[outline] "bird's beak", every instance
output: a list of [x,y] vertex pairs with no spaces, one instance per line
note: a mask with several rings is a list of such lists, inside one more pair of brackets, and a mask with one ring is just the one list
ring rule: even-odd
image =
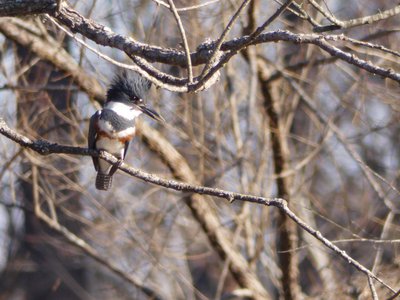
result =
[[139,105],[138,107],[142,112],[150,117],[155,120],[163,123],[164,122],[165,122],[164,118],[156,112],[150,109],[143,105]]

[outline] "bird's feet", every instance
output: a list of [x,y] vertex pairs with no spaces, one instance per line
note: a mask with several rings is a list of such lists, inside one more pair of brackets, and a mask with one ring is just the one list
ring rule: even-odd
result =
[[109,173],[112,176],[118,169],[121,165],[122,165],[123,161],[122,159],[118,159],[118,161],[114,164],[113,165]]
[[123,161],[122,159],[118,159],[117,163],[116,164],[117,168],[118,168],[122,165]]

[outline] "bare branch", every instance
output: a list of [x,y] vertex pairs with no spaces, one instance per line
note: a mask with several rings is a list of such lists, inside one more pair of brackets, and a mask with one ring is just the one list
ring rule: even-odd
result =
[[[326,36],[302,34],[295,34],[288,31],[283,31],[279,30],[262,34],[250,44],[260,43],[264,39],[280,41],[289,41],[295,43],[303,43],[316,45],[327,52],[332,56],[338,58],[367,71],[373,74],[380,75],[384,77],[390,78],[400,83],[400,73],[395,72],[394,70],[390,68],[386,69],[375,65],[368,61],[361,59],[355,55],[346,52],[328,43],[325,39],[334,41],[340,39],[338,35]],[[210,78],[232,58],[239,50],[240,52],[242,46],[247,43],[249,36],[247,36],[224,43],[220,49],[225,50],[225,45],[228,49],[233,42],[233,50],[222,55],[218,64],[212,67],[204,78],[206,81]],[[196,84],[195,84],[193,90],[197,90],[202,87]],[[236,42],[240,39],[240,47]]]
[[270,17],[260,26],[250,35],[249,40],[250,40],[249,43],[260,35],[266,28],[267,27],[277,18],[286,10],[293,1],[294,0],[288,0]]
[[371,294],[373,300],[377,300],[379,299],[372,279],[369,275],[368,277],[368,283],[370,288]]
[[177,11],[174,3],[173,0],[168,0],[168,1],[170,5],[170,9],[174,16],[178,25],[179,30],[181,34],[181,37],[183,41],[186,57],[187,61],[188,77],[189,84],[193,82],[193,73],[191,60],[190,51],[184,28],[180,17]]
[[[376,280],[392,292],[397,293],[394,289],[357,261],[351,257],[343,250],[336,246],[319,232],[311,227],[298,217],[288,206],[285,200],[280,198],[268,198],[233,192],[220,189],[196,185],[170,180],[163,179],[153,174],[147,173],[129,166],[124,162],[118,168],[127,174],[140,179],[146,182],[174,190],[212,196],[228,200],[230,202],[237,200],[277,207],[300,227],[306,231],[358,270]],[[0,120],[0,133],[10,139],[24,147],[31,149],[42,155],[46,155],[54,153],[59,153],[89,156],[96,156],[112,164],[118,164],[120,161],[115,157],[104,151],[98,151],[85,148],[66,146],[52,143],[42,140],[33,141],[9,128],[2,118]]]
[[385,300],[393,300],[400,296],[400,290],[398,290],[395,294]]
[[234,23],[236,21],[240,14],[248,4],[251,0],[245,0],[240,6],[228,23],[226,27],[221,35],[212,51],[212,53],[201,73],[201,79],[204,79],[205,76],[209,71],[211,67],[214,63],[223,42],[230,31],[231,30]]
[[[110,29],[98,24],[91,20],[85,18],[75,11],[69,8],[64,5],[59,14],[53,17],[72,30],[79,33],[101,45],[113,47],[122,50],[131,57],[136,56],[144,57],[146,60],[178,65],[183,66],[187,66],[187,59],[185,53],[181,51],[163,48],[140,43],[130,38],[113,33]],[[315,34],[297,34],[287,31],[278,30],[261,34],[253,38],[250,36],[245,36],[222,43],[220,49],[227,52],[222,56],[218,64],[212,67],[203,80],[208,79],[233,57],[236,53],[249,45],[253,45],[262,43],[282,41],[291,42],[298,44],[313,44],[319,47],[331,55],[363,69],[371,73],[383,76],[394,80],[400,83],[400,74],[391,69],[387,69],[377,66],[354,55],[346,52],[326,42],[326,40],[336,40],[341,39],[337,36],[330,36],[326,38],[323,36]],[[210,53],[216,46],[216,42],[212,42],[199,45],[196,52],[191,54],[191,60],[193,65],[201,64],[208,61],[212,52]],[[194,84],[189,90],[198,90],[204,85],[203,83]],[[158,79],[165,81],[165,76],[160,75]]]
[[313,7],[329,20],[335,25],[340,26],[341,26],[342,22],[340,20],[336,19],[332,13],[327,11],[320,5],[315,1],[313,0],[308,0]]
[[336,41],[340,40],[347,41],[355,45],[360,46],[366,47],[368,48],[375,49],[400,57],[400,52],[396,51],[393,50],[383,46],[383,45],[366,42],[348,37],[343,34],[336,36],[325,36],[326,39]]
[[[79,43],[105,60],[117,66],[125,69],[132,70],[140,74],[145,78],[152,82],[157,86],[161,88],[164,88],[171,91],[178,92],[186,92],[188,89],[184,86],[178,86],[165,83],[156,78],[150,75],[140,67],[137,65],[129,65],[115,60],[92,47],[85,42],[81,39],[77,37],[73,34],[57,23],[52,17],[48,16],[48,19],[60,29]],[[161,72],[155,71],[164,78],[170,78],[170,81],[174,82],[178,85],[183,85],[184,81]],[[145,65],[143,69],[148,70]]]
[[[220,1],[221,0],[211,0],[204,3],[192,6],[184,7],[180,8],[176,8],[176,9],[178,12],[183,11],[187,11],[194,10],[210,5]],[[152,0],[158,4],[163,6],[169,9],[170,7],[168,4],[163,1],[159,0]]]

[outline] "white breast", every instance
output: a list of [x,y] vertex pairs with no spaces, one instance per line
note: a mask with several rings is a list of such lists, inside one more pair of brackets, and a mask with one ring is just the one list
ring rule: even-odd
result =
[[96,148],[99,150],[104,150],[114,155],[119,156],[120,156],[125,146],[125,145],[119,142],[118,140],[112,139],[105,137],[100,137],[96,142]]

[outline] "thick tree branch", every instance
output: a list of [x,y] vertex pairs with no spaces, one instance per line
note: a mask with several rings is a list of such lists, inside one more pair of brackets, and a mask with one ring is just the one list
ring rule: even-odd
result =
[[[187,66],[187,59],[184,51],[179,51],[175,49],[169,49],[147,44],[141,43],[129,37],[126,37],[115,33],[110,29],[91,20],[87,19],[71,8],[64,6],[59,13],[53,15],[60,23],[66,26],[73,32],[79,33],[88,38],[101,45],[113,47],[125,52],[130,56],[138,56],[144,58],[150,62],[158,62],[185,67]],[[313,44],[319,47],[331,55],[370,72],[400,82],[400,73],[396,73],[393,69],[386,69],[375,65],[352,54],[346,52],[328,43],[327,40],[335,41],[342,38],[334,35],[326,37],[316,34],[298,34],[288,31],[278,30],[261,34],[244,36],[227,41],[221,44],[220,50],[228,53],[224,60],[221,59],[217,66],[213,68],[214,72],[223,67],[224,64],[239,51],[250,45],[272,42],[284,41],[299,44]],[[212,55],[213,51],[218,44],[218,40],[201,44],[197,47],[197,51],[191,54],[191,61],[193,66],[206,63]]]
[[[50,14],[62,24],[67,27],[72,31],[80,34],[90,39],[100,45],[112,47],[123,51],[152,76],[163,82],[181,86],[185,84],[184,79],[176,79],[166,74],[161,73],[149,65],[147,62],[157,62],[184,67],[187,67],[187,57],[184,51],[173,49],[164,48],[139,42],[131,38],[113,32],[111,29],[104,26],[84,17],[76,11],[64,4],[59,11],[54,11]],[[400,82],[400,73],[396,72],[390,68],[383,68],[375,65],[368,61],[359,58],[353,54],[344,51],[328,43],[327,40],[340,40],[340,36],[330,36],[326,37],[316,34],[297,34],[287,31],[278,30],[257,35],[244,36],[227,41],[221,44],[220,50],[226,52],[224,56],[220,58],[219,63],[212,68],[206,78],[209,78],[222,67],[239,51],[250,45],[272,42],[284,41],[299,44],[313,44],[319,47],[331,55],[365,70],[373,74],[376,74]],[[190,54],[192,65],[194,66],[206,63],[210,58],[218,42],[214,41],[200,44],[195,52]],[[196,86],[185,90],[198,90],[200,87]],[[195,77],[194,82],[199,79]],[[140,60],[143,57],[146,61]]]

